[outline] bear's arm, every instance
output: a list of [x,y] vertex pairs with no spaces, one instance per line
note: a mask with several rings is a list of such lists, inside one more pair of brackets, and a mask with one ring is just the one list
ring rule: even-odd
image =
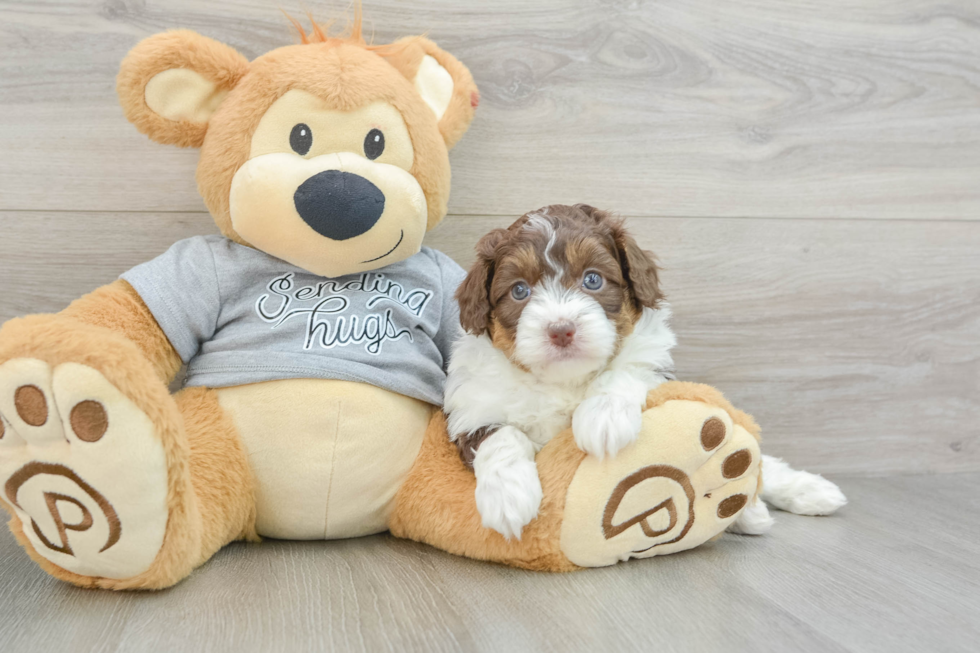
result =
[[83,323],[106,328],[125,337],[137,345],[165,383],[170,383],[180,369],[182,360],[142,299],[129,283],[120,279],[98,289],[72,302],[60,315]]

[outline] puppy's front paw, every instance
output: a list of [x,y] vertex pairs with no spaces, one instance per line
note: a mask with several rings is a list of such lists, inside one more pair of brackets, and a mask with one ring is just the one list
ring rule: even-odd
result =
[[636,440],[642,425],[641,406],[627,398],[614,395],[597,395],[584,400],[574,412],[572,424],[574,437],[578,447],[587,453],[602,459],[606,454],[613,456],[623,448]]
[[478,470],[475,495],[477,508],[482,518],[483,526],[495,530],[508,539],[520,539],[523,527],[537,516],[542,498],[542,490],[535,463],[529,460],[519,459],[510,461],[505,465],[498,465]]

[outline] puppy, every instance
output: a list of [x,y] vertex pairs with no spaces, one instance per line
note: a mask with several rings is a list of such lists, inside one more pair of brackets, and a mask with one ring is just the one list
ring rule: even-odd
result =
[[[507,229],[497,229],[484,236],[477,245],[477,260],[456,293],[464,335],[454,346],[449,367],[445,401],[450,436],[477,477],[476,504],[484,525],[509,538],[519,538],[523,527],[536,516],[543,496],[533,456],[552,438],[571,425],[577,446],[594,457],[612,456],[636,439],[641,428],[641,411],[649,390],[674,377],[671,351],[677,340],[668,325],[671,310],[662,297],[654,255],[641,249],[621,223],[606,212],[581,204],[573,206],[553,205],[525,215]],[[840,495],[831,512],[845,501],[836,486],[820,477],[791,469],[776,459],[769,459],[779,464],[784,485],[799,495],[801,473],[812,486],[815,478],[823,494]],[[747,508],[730,529],[740,533],[763,533],[773,523],[762,501]],[[813,509],[812,497],[803,503]]]

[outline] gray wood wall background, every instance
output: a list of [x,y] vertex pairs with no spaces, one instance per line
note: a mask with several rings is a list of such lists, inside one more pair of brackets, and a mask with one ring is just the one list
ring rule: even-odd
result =
[[[541,205],[584,201],[625,214],[640,241],[660,255],[680,341],[676,357],[682,377],[716,385],[763,424],[767,450],[818,471],[869,474],[980,471],[980,3],[970,0],[676,0],[488,1],[474,2],[373,0],[365,8],[366,26],[380,43],[411,33],[426,33],[469,65],[483,94],[474,127],[452,153],[454,183],[450,215],[428,241],[467,265],[477,236]],[[141,37],[170,28],[190,28],[233,45],[250,58],[295,39],[277,6],[301,15],[303,4],[265,0],[20,0],[0,3],[0,321],[28,312],[49,312],[190,235],[216,231],[194,187],[195,152],[152,144],[125,121],[115,99],[114,80],[120,59]],[[344,16],[346,2],[306,2],[320,20]]]

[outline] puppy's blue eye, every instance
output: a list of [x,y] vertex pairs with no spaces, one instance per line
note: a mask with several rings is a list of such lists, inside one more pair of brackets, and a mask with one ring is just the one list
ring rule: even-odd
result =
[[584,276],[582,286],[589,290],[595,291],[601,288],[603,284],[603,279],[601,275],[596,272],[589,272]]
[[512,287],[511,294],[514,299],[518,301],[521,301],[527,298],[530,294],[530,288],[524,283],[517,283]]

